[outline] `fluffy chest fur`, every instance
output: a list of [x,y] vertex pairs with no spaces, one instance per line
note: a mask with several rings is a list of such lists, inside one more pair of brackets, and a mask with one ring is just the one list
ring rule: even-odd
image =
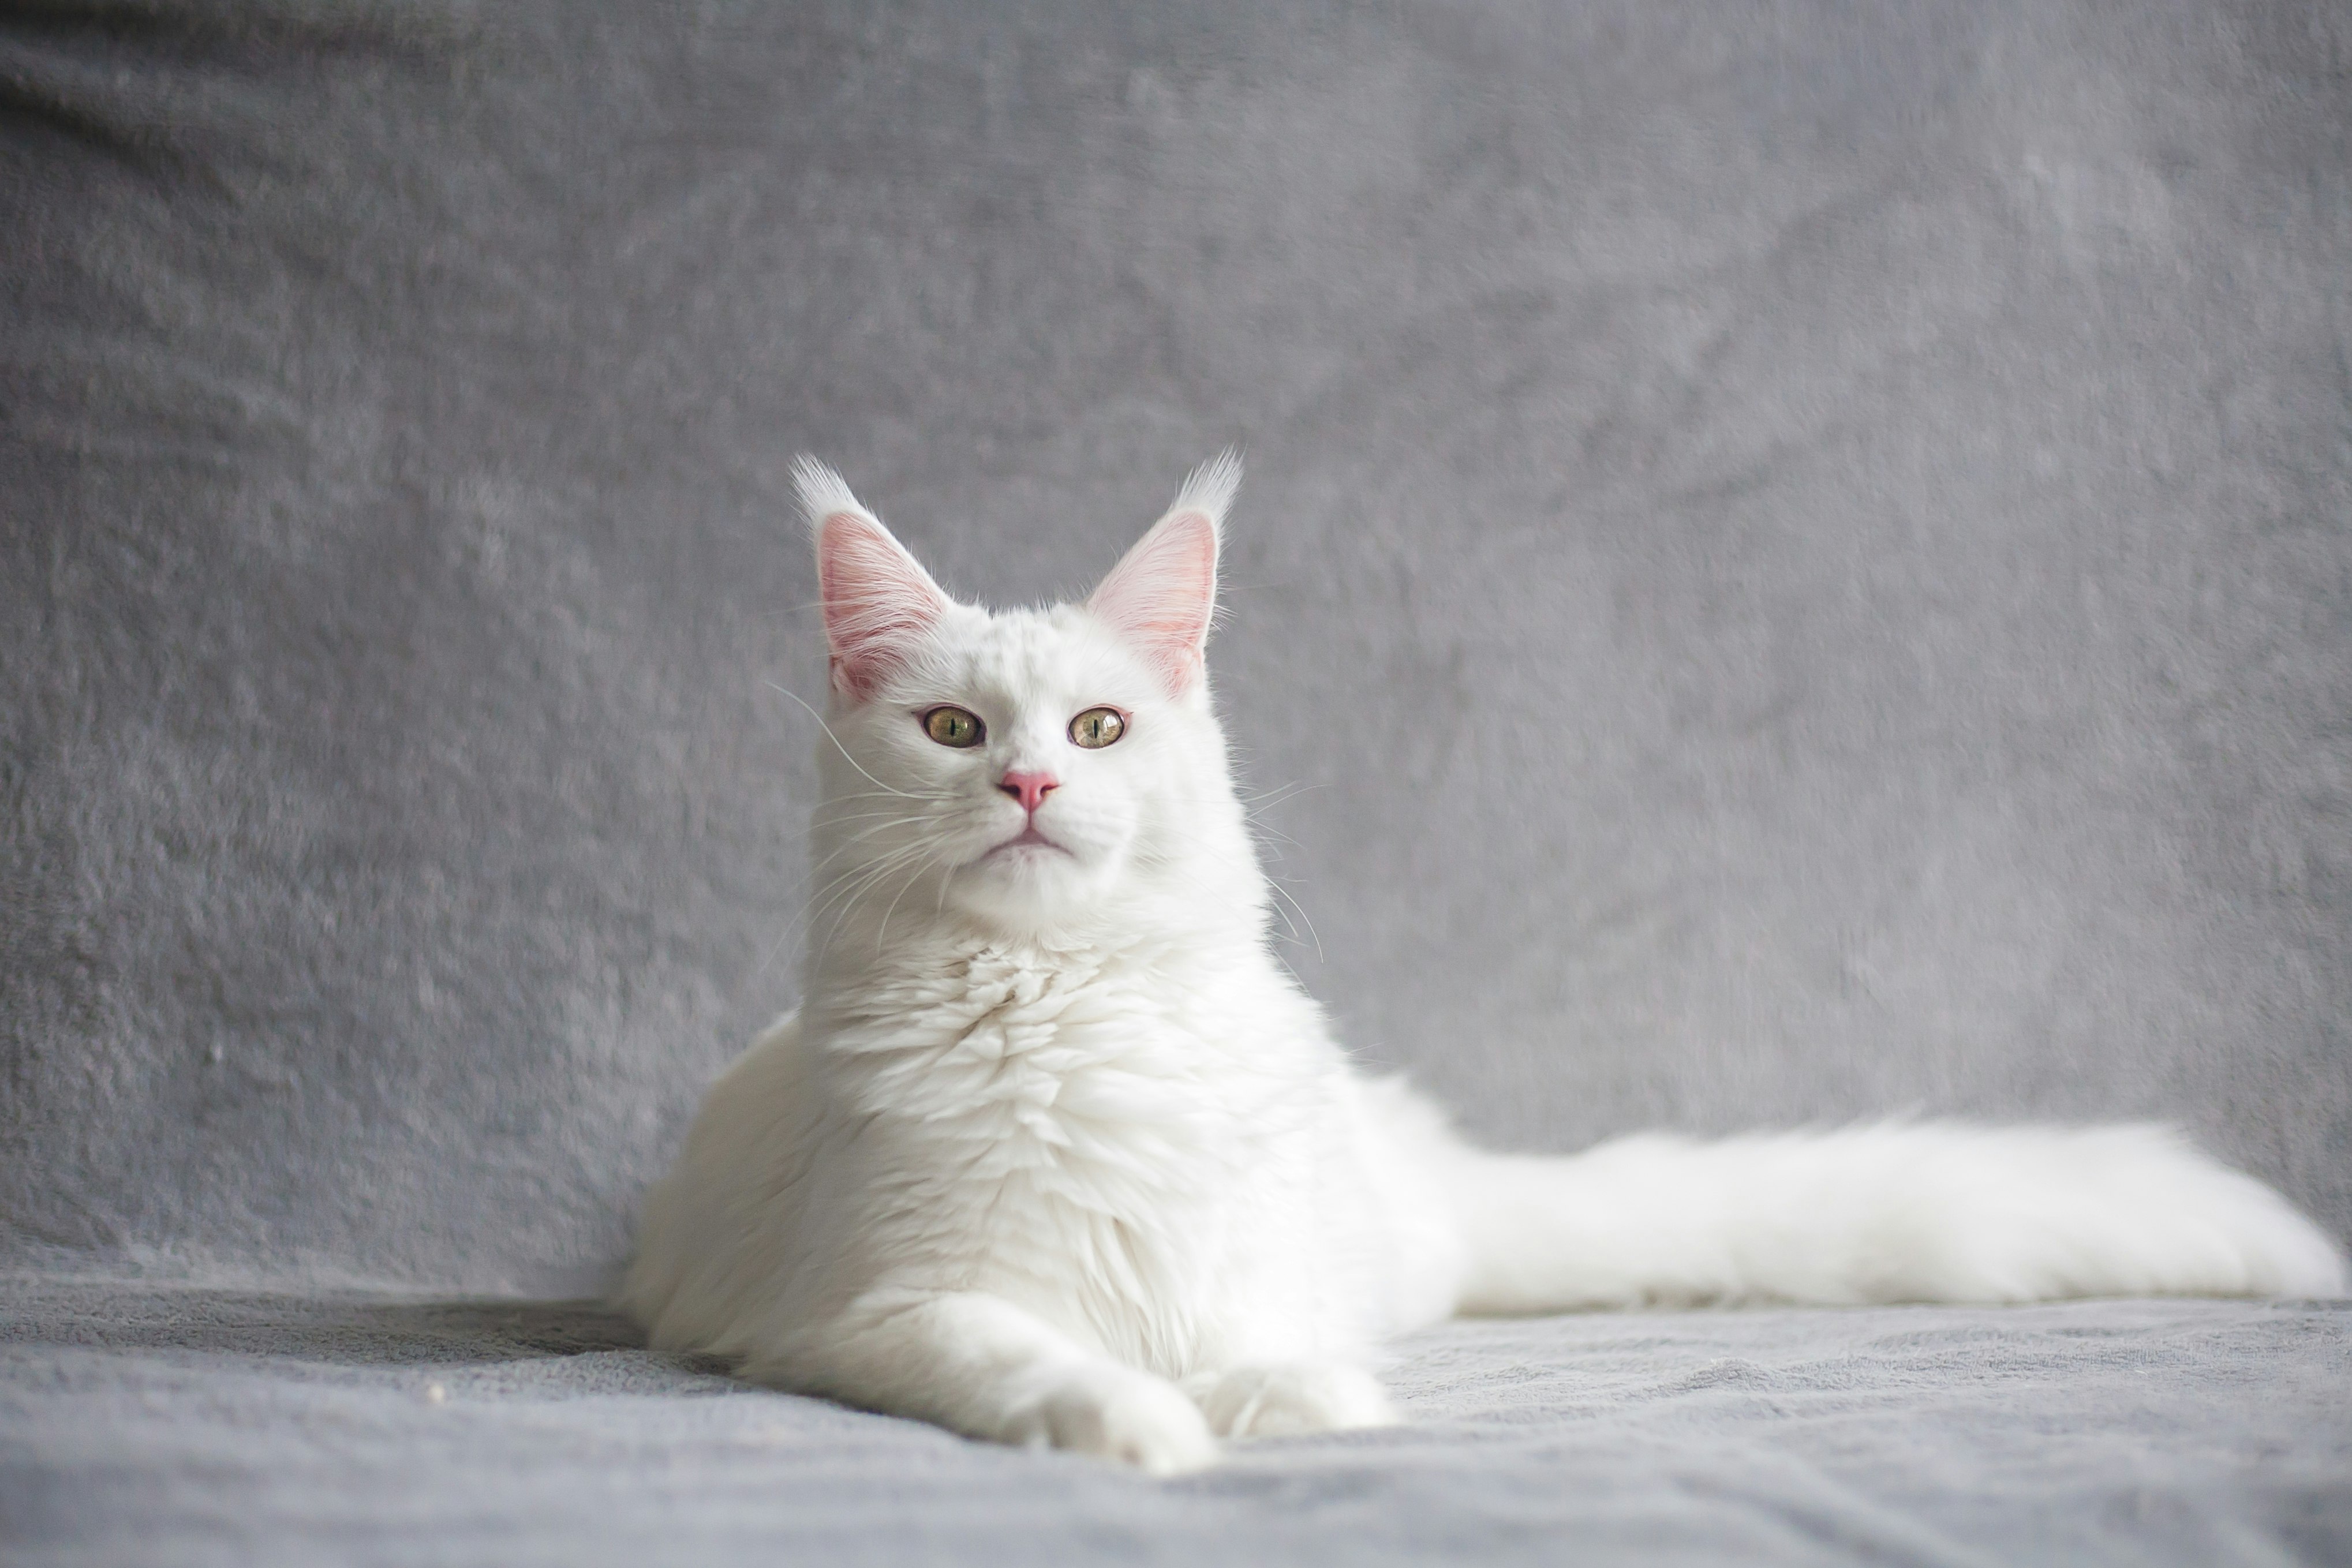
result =
[[1306,1324],[1306,1334],[1355,1336],[1338,1301],[1355,1287],[1328,1238],[1306,1226],[1344,1141],[1344,1067],[1310,1006],[1256,950],[1179,950],[1153,944],[1076,954],[983,943],[910,953],[813,1007],[808,1020],[814,1081],[827,1124],[848,1133],[833,1153],[856,1196],[831,1239],[829,1266],[855,1273],[860,1285],[986,1291],[1017,1301],[1126,1360],[1174,1374],[1260,1347],[1266,1322]]

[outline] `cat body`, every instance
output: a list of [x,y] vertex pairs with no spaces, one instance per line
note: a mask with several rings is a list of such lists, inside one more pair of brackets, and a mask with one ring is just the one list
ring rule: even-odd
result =
[[1387,1337],[1458,1312],[1739,1301],[2018,1301],[2098,1293],[2331,1293],[2344,1282],[2333,1244],[2266,1188],[2154,1128],[1986,1129],[1928,1124],[1698,1143],[1645,1134],[1566,1157],[1491,1155],[1465,1145],[1403,1082],[1360,1073],[1269,946],[1267,894],[1207,695],[1204,658],[1220,526],[1239,472],[1228,459],[1204,468],[1085,605],[996,614],[952,602],[830,472],[804,464],[801,487],[815,529],[833,666],[803,1000],[712,1085],[677,1168],[650,1194],[621,1301],[661,1347],[725,1354],[750,1377],[1002,1441],[1054,1444],[1173,1472],[1211,1462],[1218,1437],[1370,1426],[1394,1418],[1372,1371]]

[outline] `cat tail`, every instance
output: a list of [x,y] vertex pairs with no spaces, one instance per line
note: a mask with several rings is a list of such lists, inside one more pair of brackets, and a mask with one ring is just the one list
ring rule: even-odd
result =
[[1747,1301],[1840,1304],[1896,1301],[2012,1302],[2099,1295],[2340,1296],[2347,1287],[2344,1262],[2332,1240],[2269,1187],[2210,1158],[2171,1129],[2149,1125],[1990,1128],[1948,1123],[1886,1123],[1832,1131],[1751,1135],[1708,1143],[1654,1134],[1621,1138],[1570,1157],[1492,1155],[1454,1145],[1440,1179],[1457,1222],[1463,1268],[1455,1310],[1473,1314],[1532,1313],[1581,1308]]

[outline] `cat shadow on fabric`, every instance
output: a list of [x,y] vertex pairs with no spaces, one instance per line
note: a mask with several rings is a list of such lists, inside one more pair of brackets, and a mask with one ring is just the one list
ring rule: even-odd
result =
[[[309,1298],[220,1289],[184,1288],[124,1303],[118,1298],[100,1310],[76,1312],[64,1301],[53,1304],[73,1317],[70,1342],[93,1349],[204,1351],[344,1364],[391,1366],[518,1362],[613,1352],[646,1352],[646,1336],[635,1324],[593,1300],[519,1300],[460,1297],[394,1301],[331,1294]],[[689,1373],[723,1374],[728,1364],[713,1356],[662,1354],[659,1359]],[[0,1327],[0,1340],[17,1336]]]

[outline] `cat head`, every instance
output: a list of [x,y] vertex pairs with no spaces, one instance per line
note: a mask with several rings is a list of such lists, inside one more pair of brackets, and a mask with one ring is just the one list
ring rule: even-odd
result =
[[1100,927],[1257,918],[1264,896],[1206,688],[1205,649],[1214,607],[1221,528],[1241,473],[1231,453],[1195,471],[1169,508],[1082,602],[996,612],[954,601],[831,469],[803,458],[795,475],[815,541],[832,685],[809,929],[819,944],[871,927],[877,942],[925,918],[968,920],[1015,936],[1099,935]]

